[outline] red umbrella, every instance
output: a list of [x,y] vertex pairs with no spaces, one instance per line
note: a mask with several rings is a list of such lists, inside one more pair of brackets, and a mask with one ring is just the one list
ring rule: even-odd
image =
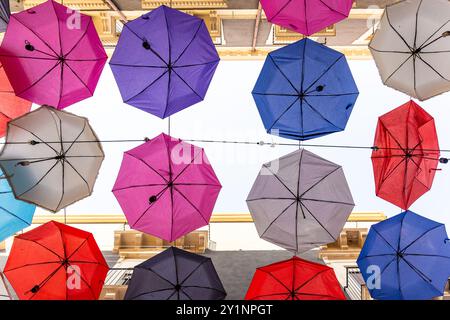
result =
[[29,300],[93,300],[98,299],[109,268],[91,233],[86,232],[54,221],[52,221],[16,237],[4,270],[4,273],[20,299]]
[[372,158],[377,196],[389,202],[406,210],[420,197],[431,189],[432,184],[439,161],[439,145],[434,120],[427,112],[414,102],[410,101],[379,118],[375,139]]
[[332,268],[324,265],[307,261],[294,256],[293,258],[288,260],[279,262],[266,266],[257,269],[251,283],[246,295],[245,300],[346,300],[345,296]]
[[7,124],[10,120],[18,117],[30,111],[32,103],[16,96],[4,70],[3,65],[0,64],[0,137],[5,136],[6,132]]

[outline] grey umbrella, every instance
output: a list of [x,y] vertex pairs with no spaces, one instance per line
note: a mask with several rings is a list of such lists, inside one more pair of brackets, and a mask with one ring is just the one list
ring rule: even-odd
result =
[[87,119],[49,107],[44,106],[36,110],[9,122],[7,133],[6,144],[0,156],[0,165],[8,180],[16,198],[42,207],[55,212],[91,194],[99,169],[104,158],[104,154],[100,143]]
[[354,203],[342,167],[324,159],[306,150],[302,149],[266,164],[264,164],[247,198],[247,203],[260,237],[293,252],[304,252],[315,247],[335,241],[339,235],[354,207]]
[[10,13],[11,15],[10,9],[9,0],[0,0],[0,32],[5,32],[8,24],[9,23]]

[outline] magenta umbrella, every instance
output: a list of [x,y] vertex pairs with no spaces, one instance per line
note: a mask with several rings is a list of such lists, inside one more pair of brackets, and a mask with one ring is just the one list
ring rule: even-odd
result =
[[173,241],[186,234],[208,224],[221,186],[209,162],[203,149],[184,142],[164,134],[162,134],[131,150],[125,152],[119,173],[113,189],[114,194],[120,204],[129,224],[132,228],[158,237],[168,241]]
[[353,0],[269,0],[261,0],[261,4],[269,21],[273,23],[308,36],[318,32],[335,23],[347,18],[350,12],[352,6]]
[[79,13],[50,0],[42,4],[12,15],[4,39],[0,48],[0,59],[11,83],[16,95],[38,104],[45,104],[61,109],[81,100],[92,96],[107,58],[106,53],[98,36],[91,17]]

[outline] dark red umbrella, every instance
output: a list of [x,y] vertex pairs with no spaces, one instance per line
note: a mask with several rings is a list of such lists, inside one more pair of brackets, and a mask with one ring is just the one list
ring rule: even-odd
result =
[[294,256],[293,258],[288,260],[279,262],[266,266],[257,269],[251,283],[246,295],[245,300],[346,300],[345,296],[332,268],[324,265],[307,261]]
[[99,297],[108,270],[108,266],[91,233],[86,232],[54,221],[51,221],[15,238],[11,251],[4,270],[5,275],[20,299],[29,300],[95,300]]
[[431,188],[439,160],[439,145],[434,120],[429,114],[412,100],[379,118],[375,139],[372,158],[377,196],[401,208],[406,210],[419,198]]

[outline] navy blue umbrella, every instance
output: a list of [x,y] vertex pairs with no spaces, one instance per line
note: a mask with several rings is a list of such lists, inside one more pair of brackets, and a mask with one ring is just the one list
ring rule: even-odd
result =
[[410,211],[407,211],[372,226],[357,262],[371,295],[374,299],[387,300],[418,300],[429,299],[443,295],[445,286],[450,274],[450,244],[448,240],[445,225],[425,218]]
[[172,247],[138,265],[134,269],[133,274],[125,296],[125,300],[220,300],[225,298],[226,293],[213,265],[211,259],[173,247]]
[[323,45],[308,39],[304,39],[272,52],[268,56],[252,93],[267,132],[287,138],[298,140],[308,140],[344,130],[359,94],[358,90],[344,55]]

